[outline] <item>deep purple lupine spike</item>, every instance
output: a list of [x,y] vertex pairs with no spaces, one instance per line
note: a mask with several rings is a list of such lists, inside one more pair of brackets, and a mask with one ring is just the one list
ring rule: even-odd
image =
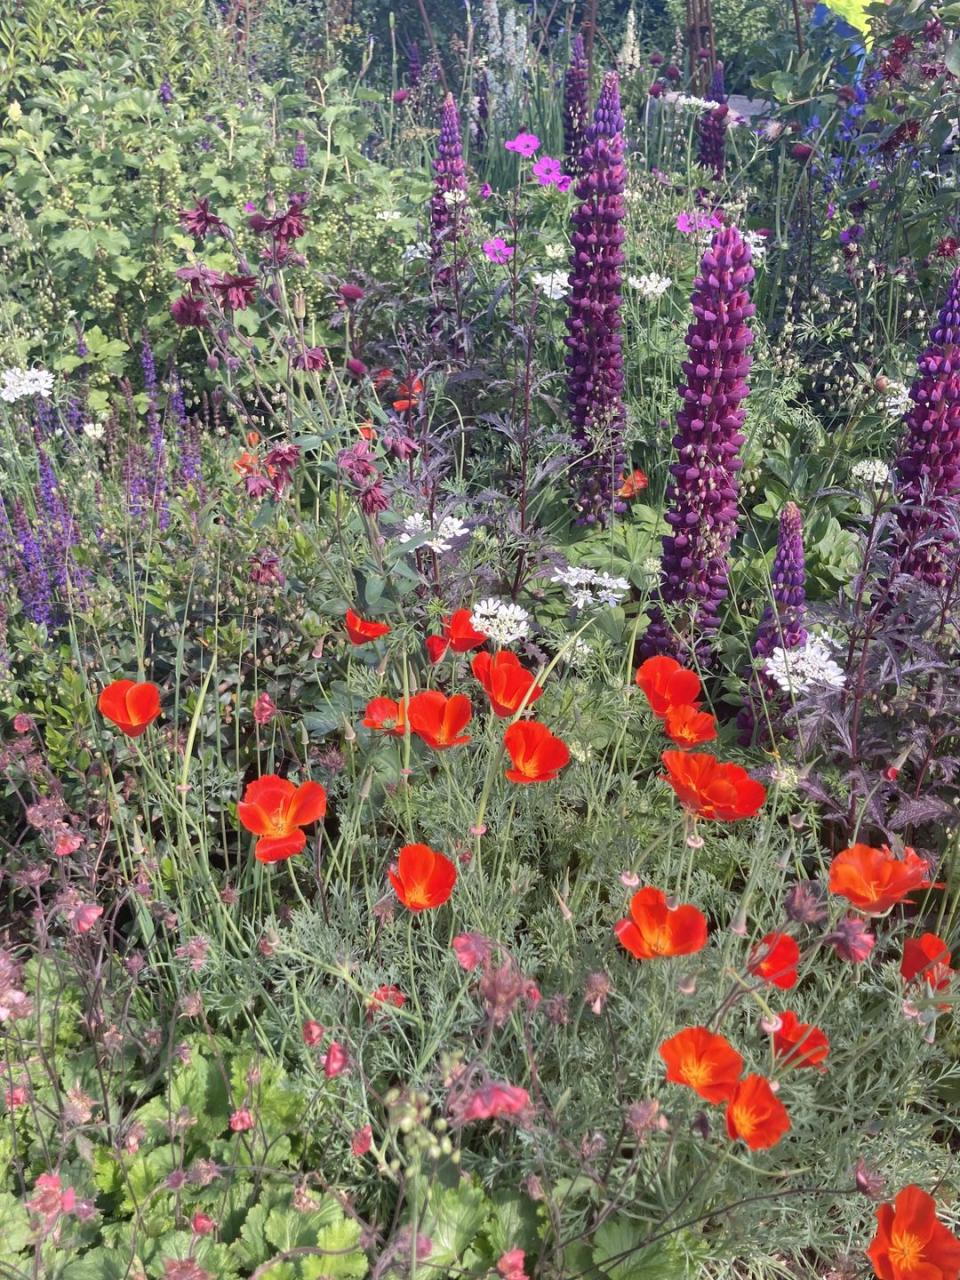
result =
[[960,499],[960,267],[952,277],[943,308],[930,335],[930,344],[918,359],[919,373],[909,392],[913,405],[906,415],[906,431],[895,467],[898,534],[898,554],[896,566],[898,572],[920,578],[934,588],[946,585],[957,554],[956,515],[947,509]]
[[477,152],[481,155],[485,152],[488,138],[489,120],[489,91],[490,87],[489,76],[486,70],[482,70],[479,75],[477,87],[476,122],[476,135],[475,139]]
[[578,32],[572,43],[570,61],[564,80],[564,105],[563,116],[565,168],[572,176],[579,176],[583,173],[582,154],[586,141],[586,134],[589,123],[588,90],[589,69],[582,36]]
[[467,180],[463,156],[461,130],[458,110],[452,94],[448,93],[442,107],[437,157],[434,161],[434,193],[431,200],[431,258],[437,283],[443,283],[450,279],[460,264],[459,255],[466,223]]
[[622,439],[624,420],[623,392],[624,380],[621,340],[621,300],[625,206],[624,122],[620,106],[618,76],[612,71],[605,78],[582,155],[584,172],[575,189],[578,203],[572,216],[570,291],[567,322],[567,385],[573,434],[579,455],[574,464],[573,481],[577,488],[577,523],[603,523],[612,513],[625,510],[625,502],[615,497],[625,460]]
[[745,412],[741,404],[749,392],[746,380],[751,362],[747,351],[754,338],[746,323],[755,313],[747,289],[754,276],[749,248],[735,227],[718,230],[703,258],[692,296],[694,319],[686,334],[688,357],[682,366],[687,382],[681,389],[682,407],[677,413],[676,462],[672,464],[666,519],[672,530],[663,540],[659,606],[652,611],[649,628],[639,648],[643,657],[661,652],[688,659],[705,651],[719,623],[719,608],[728,592],[728,552],[737,531],[740,459]]
[[725,170],[726,135],[729,111],[725,92],[723,63],[718,61],[711,80],[710,99],[718,105],[700,115],[697,123],[698,139],[698,163],[710,171],[715,181],[722,180]]
[[308,151],[303,133],[298,133],[292,159],[292,167],[299,170],[305,170],[309,165],[309,160]]

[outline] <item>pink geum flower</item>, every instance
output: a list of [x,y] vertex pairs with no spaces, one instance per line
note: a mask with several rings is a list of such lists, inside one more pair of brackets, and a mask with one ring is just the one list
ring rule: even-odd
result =
[[553,157],[545,155],[537,160],[532,167],[532,172],[541,186],[547,186],[556,185],[563,175],[562,167],[560,161]]
[[489,963],[495,943],[489,938],[474,931],[455,936],[451,944],[459,964],[465,971],[472,972],[481,966],[485,968]]
[[876,940],[875,935],[868,930],[866,921],[851,914],[839,920],[832,931],[826,935],[824,941],[831,946],[841,958],[851,963],[863,963],[868,960]]
[[76,1204],[76,1192],[72,1187],[62,1188],[59,1173],[46,1173],[38,1176],[35,1185],[35,1195],[25,1203],[29,1210],[45,1219],[45,1226],[49,1227],[62,1213],[72,1213]]
[[508,262],[515,252],[515,247],[508,245],[500,236],[483,242],[482,248],[485,255],[491,262],[497,265],[502,265]]
[[98,920],[103,914],[103,908],[92,904],[78,904],[67,913],[67,920],[77,934],[84,934],[90,931]]
[[245,1132],[253,1128],[255,1123],[254,1118],[251,1112],[248,1108],[240,1108],[232,1113],[229,1120],[229,1127],[232,1132],[239,1133]]
[[256,723],[261,726],[268,725],[277,713],[277,708],[269,694],[265,692],[259,695],[253,704],[253,716]]
[[325,1077],[332,1080],[345,1072],[348,1066],[348,1058],[347,1051],[339,1041],[332,1041],[328,1048],[324,1058],[323,1066]]
[[503,143],[506,149],[527,158],[531,158],[540,146],[540,139],[535,135],[521,131],[516,137]]
[[373,1134],[371,1125],[367,1124],[354,1132],[351,1138],[351,1151],[354,1156],[359,1158],[367,1154],[371,1148]]
[[505,1252],[497,1262],[497,1273],[504,1280],[529,1280],[524,1266],[524,1253],[522,1249],[516,1248]]
[[530,1110],[530,1096],[525,1089],[502,1082],[491,1081],[472,1091],[451,1104],[451,1109],[459,1123],[464,1124],[479,1120],[512,1117],[526,1118]]

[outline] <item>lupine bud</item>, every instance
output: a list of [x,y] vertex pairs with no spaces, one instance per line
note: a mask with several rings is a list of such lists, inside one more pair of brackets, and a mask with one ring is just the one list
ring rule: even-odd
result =
[[960,498],[960,267],[954,273],[938,322],[930,333],[930,344],[918,360],[919,373],[909,392],[913,405],[906,416],[906,434],[895,467],[899,553],[896,568],[900,573],[921,579],[932,587],[945,586],[958,548],[947,506]]
[[568,389],[573,435],[580,457],[574,464],[574,481],[578,488],[578,524],[603,523],[611,513],[625,510],[626,504],[615,496],[625,462],[622,438],[624,423],[621,294],[626,211],[623,194],[626,182],[623,128],[618,77],[611,71],[605,78],[582,154],[583,175],[575,187],[578,204],[573,217],[567,348]]
[[565,74],[564,85],[564,108],[563,117],[565,170],[572,175],[579,176],[583,173],[582,154],[586,141],[586,133],[589,121],[588,100],[588,67],[582,35],[577,34],[572,42],[570,63]]
[[737,531],[740,459],[745,412],[741,406],[749,391],[746,379],[750,369],[748,349],[754,338],[746,322],[755,314],[746,289],[754,277],[749,248],[735,227],[719,230],[703,258],[691,301],[695,317],[686,334],[688,357],[682,367],[686,378],[674,441],[678,459],[670,467],[672,478],[667,494],[669,509],[664,517],[672,530],[663,540],[660,596],[670,615],[669,621],[660,607],[655,608],[639,651],[642,658],[663,652],[688,659],[709,645],[710,636],[719,626],[719,608],[728,591],[728,552]]

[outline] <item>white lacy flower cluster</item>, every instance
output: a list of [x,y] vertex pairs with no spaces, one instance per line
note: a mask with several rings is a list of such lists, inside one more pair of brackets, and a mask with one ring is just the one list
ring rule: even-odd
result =
[[664,94],[662,100],[671,105],[684,109],[691,109],[699,111],[716,109],[720,104],[715,101],[692,95],[670,91]]
[[582,566],[569,566],[565,569],[554,571],[551,580],[565,587],[573,607],[579,610],[600,607],[615,607],[629,591],[630,585],[627,579],[613,576],[604,572],[598,572]]
[[832,657],[829,643],[821,637],[810,636],[804,645],[787,650],[781,647],[774,648],[764,664],[764,670],[782,690],[792,693],[807,692],[816,687],[842,688],[845,682],[845,675],[842,669]]
[[626,283],[633,288],[647,301],[655,301],[664,295],[671,288],[672,280],[668,277],[653,272],[635,276],[628,276]]
[[854,464],[851,468],[851,476],[854,481],[866,488],[881,488],[888,484],[890,477],[890,468],[886,461],[878,459],[865,459]]
[[21,400],[38,396],[44,398],[48,398],[53,388],[54,374],[41,369],[25,369],[17,367],[5,370],[0,378],[0,400],[12,404]]
[[407,264],[414,261],[425,260],[430,257],[431,247],[426,241],[418,241],[407,246],[403,251],[401,257],[402,261]]
[[82,426],[83,434],[95,441],[102,439],[105,433],[105,423],[96,421],[87,421]]
[[748,229],[741,234],[743,238],[750,248],[751,252],[751,261],[754,266],[759,266],[764,262],[767,251],[767,239],[754,230]]
[[555,261],[562,260],[567,257],[569,250],[568,246],[562,242],[554,242],[544,246],[544,252],[545,256],[548,260]]
[[404,216],[403,212],[399,210],[383,210],[376,213],[377,220],[388,222],[400,221]]
[[470,616],[470,623],[477,630],[482,632],[497,645],[505,646],[525,638],[529,635],[530,613],[514,603],[488,597],[475,605]]
[[403,545],[415,539],[420,540],[419,545],[425,546],[438,553],[451,551],[454,541],[470,535],[470,530],[464,521],[456,517],[444,516],[435,530],[425,515],[418,513],[405,518],[403,522],[403,532],[398,535],[398,541]]
[[568,272],[561,270],[547,272],[533,272],[532,277],[534,285],[550,299],[556,300],[563,298],[568,290]]
[[909,395],[909,388],[903,383],[896,381],[890,381],[885,387],[880,404],[884,411],[893,418],[900,419],[912,408],[913,403]]

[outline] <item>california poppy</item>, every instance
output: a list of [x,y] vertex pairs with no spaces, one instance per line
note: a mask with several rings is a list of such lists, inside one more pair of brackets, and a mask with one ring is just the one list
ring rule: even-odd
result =
[[935,1199],[914,1183],[900,1190],[893,1203],[881,1204],[876,1211],[877,1231],[866,1252],[880,1280],[957,1280],[960,1273],[960,1240],[937,1219]]
[[922,977],[923,981],[935,991],[947,989],[956,973],[950,966],[952,955],[945,942],[933,933],[925,933],[918,938],[912,937],[905,940],[900,970],[902,977],[908,982],[918,977]]
[[666,779],[674,790],[683,805],[705,819],[719,821],[735,821],[753,816],[764,803],[767,794],[764,786],[753,778],[740,766],[730,763],[721,763],[713,754],[668,750],[661,755],[668,772]]
[[742,1139],[751,1150],[767,1149],[776,1145],[791,1127],[787,1111],[765,1078],[755,1073],[745,1077],[737,1086],[728,1103],[726,1114],[726,1126],[729,1137],[733,1140]]
[[118,680],[105,687],[99,695],[98,710],[128,737],[139,737],[160,713],[160,699],[158,686],[151,682],[136,682],[129,680]]
[[504,736],[504,744],[514,767],[505,771],[506,778],[517,783],[527,784],[554,780],[561,769],[569,763],[570,754],[566,744],[538,722],[521,720],[508,726]]
[[451,618],[445,620],[442,634],[427,637],[425,643],[432,663],[439,662],[449,647],[456,653],[461,654],[479,647],[486,642],[487,636],[472,625],[471,618],[471,610],[461,609],[454,612]]
[[543,687],[537,684],[534,675],[524,667],[514,653],[508,650],[501,650],[492,656],[487,652],[478,653],[471,662],[471,669],[489,697],[492,709],[497,716],[505,717],[514,715],[524,704],[529,707],[543,694]]
[[453,862],[443,854],[435,851],[425,844],[413,844],[402,846],[398,855],[396,869],[389,869],[387,874],[400,902],[413,912],[438,907],[447,901],[451,895],[457,877],[456,868]]
[[385,697],[377,697],[368,702],[362,722],[364,727],[395,736],[403,737],[405,733],[405,703],[402,699],[398,701]]
[[303,850],[306,844],[306,836],[302,828],[322,819],[326,814],[327,796],[324,788],[316,782],[308,781],[297,786],[289,780],[275,775],[266,775],[249,783],[238,806],[238,818],[244,828],[259,837],[255,847],[255,856],[258,861],[271,863],[285,859]]
[[628,475],[622,476],[622,483],[617,493],[618,497],[629,499],[635,498],[643,491],[648,488],[648,479],[646,475],[641,469],[636,468]]
[[821,1067],[829,1052],[829,1041],[825,1033],[817,1026],[800,1022],[792,1011],[787,1011],[779,1016],[780,1026],[773,1034],[773,1045],[774,1053],[784,1066],[809,1067]]
[[461,693],[447,698],[441,691],[431,690],[416,694],[408,701],[407,716],[411,730],[432,748],[438,750],[464,744],[470,740],[469,735],[463,735],[462,730],[471,719],[472,709],[469,698]]
[[794,986],[798,979],[797,969],[800,953],[798,944],[791,935],[777,932],[773,932],[765,935],[751,953],[748,965],[749,972],[762,978],[765,982],[782,989],[788,989]]
[[858,910],[867,915],[882,915],[906,899],[913,890],[931,887],[927,863],[910,848],[905,849],[903,859],[897,859],[886,845],[881,850],[859,843],[845,849],[836,855],[830,865],[828,885],[831,892],[848,899]]
[[243,451],[233,463],[233,469],[243,476],[255,474],[259,471],[259,458],[247,451]]
[[700,711],[691,704],[668,706],[664,721],[664,725],[667,735],[674,743],[683,748],[688,748],[700,745],[717,738],[717,722],[711,714]]
[[358,616],[352,609],[348,609],[345,616],[345,627],[349,640],[355,645],[362,645],[374,641],[390,632],[391,628],[388,624],[366,620]]
[[423,391],[423,381],[419,378],[414,378],[408,381],[402,381],[397,388],[398,398],[393,401],[393,407],[396,412],[402,413],[416,406]]
[[621,944],[637,958],[646,959],[684,955],[696,953],[706,945],[708,934],[706,917],[695,907],[689,904],[670,907],[663,891],[653,887],[647,887],[634,894],[630,906],[631,919],[620,920],[613,928]]
[[701,693],[701,682],[696,673],[686,669],[674,658],[662,655],[647,659],[638,669],[635,676],[635,683],[644,691],[654,715],[663,718],[671,706],[693,705],[699,706],[698,699]]
[[681,1031],[661,1044],[659,1052],[667,1067],[666,1081],[686,1085],[708,1102],[720,1103],[726,1101],[733,1095],[743,1069],[743,1059],[724,1037],[703,1027],[692,1027]]

